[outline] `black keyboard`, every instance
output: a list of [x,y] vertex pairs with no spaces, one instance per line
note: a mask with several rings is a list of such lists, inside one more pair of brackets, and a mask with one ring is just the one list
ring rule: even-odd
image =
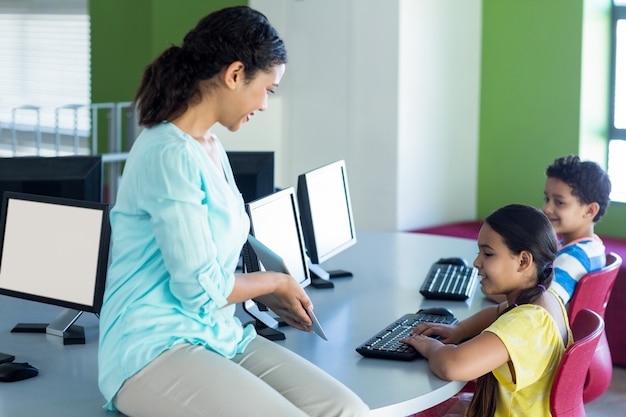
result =
[[390,324],[363,343],[356,348],[357,352],[366,357],[400,360],[413,360],[423,357],[411,346],[398,341],[409,335],[412,329],[419,324],[423,322],[432,322],[449,324],[453,324],[458,321],[455,317],[422,313],[418,312],[404,315]]
[[470,266],[457,265],[440,263],[435,263],[432,266],[425,280],[420,289],[420,292],[424,298],[431,299],[462,301],[466,300],[473,294],[478,280],[477,269]]

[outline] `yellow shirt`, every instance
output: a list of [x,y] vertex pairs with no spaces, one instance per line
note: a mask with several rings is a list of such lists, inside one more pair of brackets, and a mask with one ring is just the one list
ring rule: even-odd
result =
[[[532,416],[536,417],[550,416],[550,392],[555,374],[565,349],[557,324],[544,308],[531,304],[525,304],[514,308],[500,317],[485,330],[493,333],[499,337],[505,345],[512,361],[492,371],[498,382],[497,403],[495,417]],[[572,333],[568,326],[568,345],[573,343]],[[561,303],[561,309],[565,322],[568,322],[565,308]],[[515,379],[511,373],[509,365],[514,368]]]

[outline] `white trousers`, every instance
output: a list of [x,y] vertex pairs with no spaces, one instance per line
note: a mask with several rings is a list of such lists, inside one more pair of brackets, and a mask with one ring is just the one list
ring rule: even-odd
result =
[[203,347],[189,344],[181,344],[165,352],[139,372],[124,383],[114,400],[115,407],[129,417],[283,417],[311,416],[316,417],[360,417],[369,415],[369,409],[359,397],[342,384],[316,366],[284,347],[258,336],[249,345],[244,352],[229,360]]

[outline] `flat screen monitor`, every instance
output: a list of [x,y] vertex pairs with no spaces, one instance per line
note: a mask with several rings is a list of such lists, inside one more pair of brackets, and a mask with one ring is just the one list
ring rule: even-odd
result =
[[346,249],[354,245],[357,241],[349,190],[346,166],[344,160],[339,160],[299,175],[297,185],[297,197],[299,205],[300,216],[307,252],[311,260],[311,272],[314,280],[318,278],[324,279],[351,276],[349,272],[341,270],[326,271],[319,265]]
[[266,151],[228,151],[227,154],[233,173],[235,181],[246,203],[266,196],[271,194],[275,191],[274,186],[274,152]]
[[[273,193],[268,196],[253,201],[246,204],[246,209],[250,219],[251,227],[250,234],[282,258],[291,276],[299,282],[302,287],[307,287],[311,282],[307,265],[307,261],[302,231],[300,224],[298,208],[294,187],[290,187]],[[279,323],[276,319],[263,312],[263,307],[250,300],[244,303],[244,309],[263,324],[271,329],[276,329]],[[244,248],[244,264],[246,272],[252,272],[265,269],[247,243]],[[261,331],[257,326],[257,331]]]
[[4,191],[10,191],[31,194],[82,200],[96,202],[102,202],[102,158],[98,154],[88,156],[75,156],[41,157],[31,156],[0,158],[0,197]]
[[5,192],[2,201],[2,213],[0,217],[0,294],[63,307],[61,314],[50,323],[20,323],[11,332],[43,332],[62,337],[65,344],[84,343],[84,328],[73,324],[82,312],[99,313],[102,304],[108,260],[110,233],[108,206],[102,203],[10,192]]

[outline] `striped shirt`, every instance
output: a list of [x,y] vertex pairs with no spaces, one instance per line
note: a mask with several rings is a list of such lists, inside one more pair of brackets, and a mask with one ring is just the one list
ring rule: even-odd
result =
[[557,255],[554,265],[555,276],[551,288],[560,296],[564,303],[568,303],[573,294],[579,280],[586,274],[603,268],[606,264],[605,246],[599,237],[595,235],[593,237],[589,237],[576,240],[560,248]]

